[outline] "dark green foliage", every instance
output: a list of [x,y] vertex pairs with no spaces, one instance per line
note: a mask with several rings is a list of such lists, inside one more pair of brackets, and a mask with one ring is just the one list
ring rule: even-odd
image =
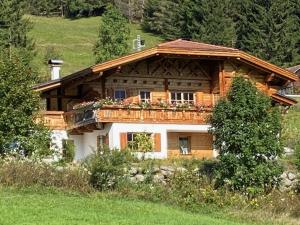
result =
[[282,171],[276,158],[281,156],[282,152],[282,148],[278,136],[281,130],[280,119],[280,114],[277,108],[273,108],[270,99],[262,93],[258,91],[251,81],[241,77],[236,77],[233,81],[232,87],[228,94],[227,98],[220,101],[215,108],[211,120],[212,128],[212,132],[215,137],[214,145],[219,151],[219,156],[220,164],[218,170],[217,180],[220,185],[227,185],[234,190],[244,191],[249,193],[256,192],[267,191],[279,183],[279,177]]
[[73,161],[75,156],[75,148],[74,141],[72,140],[64,140],[63,143],[63,161],[67,163],[69,163]]
[[27,34],[30,29],[31,24],[28,20],[23,18],[24,13],[25,1],[21,0],[2,0],[0,3],[0,49],[7,48],[21,48],[29,52],[33,50],[33,45],[34,47],[33,41],[29,38]]
[[300,142],[298,142],[295,146],[294,152],[295,156],[295,164],[299,172],[300,172]]
[[96,59],[96,63],[103,62],[111,59],[116,58],[125,54],[128,53],[129,49],[128,41],[130,32],[128,24],[126,18],[123,17],[120,11],[110,4],[107,9],[102,18],[99,31],[99,36],[94,48],[94,52]]
[[95,188],[102,191],[105,190],[111,190],[115,188],[118,183],[122,181],[125,172],[124,171],[132,159],[131,153],[127,151],[111,150],[105,147],[98,154],[98,152],[92,155],[85,161],[84,166],[91,172],[90,181],[91,185]]
[[268,15],[269,1],[253,0],[239,0],[234,3],[235,9],[236,28],[237,38],[236,47],[240,49],[251,53],[261,58],[267,59],[268,52],[267,54],[268,35],[269,28],[268,21]]
[[167,39],[173,39],[177,38],[181,36],[180,23],[179,25],[181,6],[184,0],[178,0],[174,1],[168,0],[163,1],[155,0],[148,0],[145,6],[143,22],[142,25],[145,30],[159,34],[163,36]]
[[269,41],[268,39],[269,55],[265,58],[276,64],[288,67],[300,62],[300,37],[299,33],[300,23],[300,19],[299,14],[297,17],[297,8],[299,11],[300,5],[299,7],[300,1],[298,0],[291,0],[287,1],[273,0],[272,3],[269,14]]
[[104,7],[106,3],[110,2],[111,1],[103,0],[66,0],[65,4],[64,5],[65,16],[68,17],[74,18],[77,17],[85,17],[90,16],[101,15],[104,10]]
[[28,64],[28,58],[22,54],[15,53],[15,51],[9,54],[4,51],[0,56],[0,136],[0,154],[22,151],[25,151],[25,154],[30,155],[45,155],[49,154],[49,137],[48,132],[42,125],[35,123],[36,118],[39,110],[39,97],[37,93],[32,90],[32,86],[38,80],[38,76]]
[[228,9],[229,5],[228,1],[220,0],[207,1],[203,0],[199,0],[195,1],[188,0],[184,2],[181,8],[181,18],[180,16],[181,32],[184,37],[189,38],[200,41],[220,45],[233,46],[235,42],[235,35],[234,24],[232,19],[229,15]]
[[67,3],[63,0],[28,0],[26,1],[27,7],[27,12],[33,15],[45,16],[56,15],[62,15],[63,13],[64,4]]

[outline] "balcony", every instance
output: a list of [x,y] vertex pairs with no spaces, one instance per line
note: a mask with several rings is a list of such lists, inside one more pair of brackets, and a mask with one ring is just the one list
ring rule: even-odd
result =
[[43,122],[45,126],[46,126],[50,129],[55,130],[65,130],[67,127],[67,125],[64,118],[64,112],[62,111],[43,111],[42,113],[41,111],[41,116],[42,117],[38,118],[38,122]]
[[125,102],[114,102],[110,100],[100,100],[99,102],[83,103],[83,105],[74,110],[64,114],[66,123],[69,130],[75,129],[97,123],[114,122],[152,123],[179,124],[206,124],[213,107],[219,99],[219,95],[205,94],[203,97],[203,101],[198,105],[176,105],[156,103],[157,104],[129,104]]

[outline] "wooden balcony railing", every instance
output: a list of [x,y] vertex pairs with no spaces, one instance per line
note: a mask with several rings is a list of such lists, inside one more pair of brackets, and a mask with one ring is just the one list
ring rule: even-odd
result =
[[208,110],[203,111],[191,110],[192,109],[186,110],[181,110],[179,111],[167,109],[129,109],[131,110],[126,109],[106,108],[101,109],[97,110],[97,121],[102,122],[134,122],[141,123],[145,122],[154,123],[161,123],[196,124],[204,124],[207,120],[210,113]]
[[47,112],[44,117],[47,125],[51,128],[66,128],[70,130],[96,123],[115,122],[156,123],[189,124],[206,124],[213,107],[219,98],[219,95],[204,95],[205,105],[201,106],[193,106],[185,108],[175,107],[161,107],[157,105],[152,105],[146,108],[136,105],[130,107],[123,105],[103,105],[99,108],[95,109],[92,105],[79,109],[63,113],[64,112]]
[[67,128],[67,125],[64,118],[64,111],[44,111],[40,113],[41,117],[38,120],[39,122],[43,122],[47,127],[53,130],[63,130]]

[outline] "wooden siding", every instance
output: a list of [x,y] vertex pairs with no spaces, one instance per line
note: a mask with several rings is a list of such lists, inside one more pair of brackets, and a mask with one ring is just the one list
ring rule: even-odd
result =
[[41,113],[41,118],[39,118],[39,121],[42,121],[49,129],[56,130],[65,130],[67,127],[67,125],[64,119],[64,112],[62,111],[46,111]]
[[143,109],[145,110],[137,109],[133,109],[127,110],[129,109],[115,108],[102,108],[97,111],[97,122],[127,122],[142,123],[146,122],[149,123],[178,124],[206,124],[210,112],[199,112],[195,110],[179,111],[168,110],[158,109]]
[[[169,132],[167,136],[168,140],[168,158],[176,158],[180,157],[185,158],[206,158],[208,159],[213,157],[213,153],[212,142],[213,139],[211,134],[205,133],[190,133],[186,132],[186,133]],[[186,137],[190,137],[191,153],[187,155],[183,155],[180,153],[179,146],[179,137],[181,136]]]

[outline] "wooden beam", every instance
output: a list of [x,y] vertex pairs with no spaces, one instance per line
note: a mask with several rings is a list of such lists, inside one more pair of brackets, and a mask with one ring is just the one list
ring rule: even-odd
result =
[[224,62],[225,61],[219,63],[219,79],[220,95],[221,97],[225,96],[225,81],[224,77],[225,78],[224,66]]
[[272,73],[271,73],[267,75],[265,79],[265,82],[268,83],[274,79],[275,75]]

